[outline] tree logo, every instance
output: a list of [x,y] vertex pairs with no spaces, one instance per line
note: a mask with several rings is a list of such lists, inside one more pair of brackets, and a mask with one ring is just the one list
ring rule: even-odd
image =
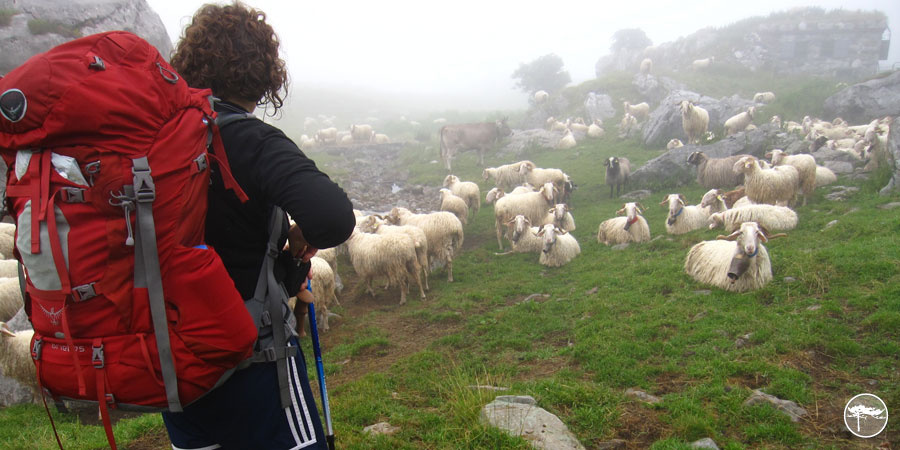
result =
[[872,394],[866,393],[854,396],[846,405],[844,411],[844,422],[850,432],[856,436],[863,438],[870,438],[875,436],[882,432],[885,428],[888,420],[888,411],[885,403],[878,397]]

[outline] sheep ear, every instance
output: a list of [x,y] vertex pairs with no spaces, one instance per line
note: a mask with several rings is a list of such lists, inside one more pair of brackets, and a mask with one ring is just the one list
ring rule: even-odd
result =
[[687,202],[686,198],[681,194],[678,194],[678,198],[680,199],[683,204],[686,204]]
[[4,322],[0,322],[0,334],[4,334],[9,336],[14,337],[17,335],[7,327],[9,326]]
[[552,209],[551,207],[548,211],[549,214],[554,214],[556,210],[556,209],[554,206]]
[[665,206],[668,202],[669,195],[666,195],[660,203],[660,206]]
[[512,219],[506,222],[506,225],[513,225],[511,224],[515,223],[515,218]]
[[765,240],[768,240],[768,236],[771,234],[767,228],[761,224],[757,223],[758,228]]
[[718,235],[716,239],[719,240],[727,240],[732,241],[736,239],[741,233],[741,232],[742,231],[738,230],[727,236],[722,235]]
[[623,209],[620,209],[616,211],[616,215],[620,215],[624,213],[625,212],[625,208],[621,208]]
[[554,227],[557,233],[563,235],[568,234],[568,232],[560,228],[556,227]]

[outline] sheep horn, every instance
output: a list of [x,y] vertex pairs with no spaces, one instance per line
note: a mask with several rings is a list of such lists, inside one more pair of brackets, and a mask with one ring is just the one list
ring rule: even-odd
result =
[[646,209],[641,203],[637,202],[635,203],[638,208],[638,211],[641,213],[643,213]]
[[719,240],[727,240],[732,241],[736,239],[741,233],[741,232],[742,231],[738,230],[727,236],[722,235],[718,235],[716,239]]
[[7,327],[9,326],[4,322],[0,322],[0,333],[5,334],[9,336],[14,337],[17,335]]
[[687,200],[686,199],[682,194],[678,194],[678,198],[681,200],[683,204],[686,204]]
[[625,209],[623,208],[621,209],[616,211],[616,215],[619,215],[625,212]]
[[662,201],[661,201],[659,205],[661,206],[665,206],[667,204],[669,196],[667,194]]

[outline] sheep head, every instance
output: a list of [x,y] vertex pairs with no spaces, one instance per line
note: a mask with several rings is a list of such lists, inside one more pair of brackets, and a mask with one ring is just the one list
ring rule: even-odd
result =
[[690,154],[687,160],[688,163],[694,165],[700,165],[704,160],[708,159],[704,153],[695,151]]
[[532,171],[536,168],[536,166],[533,162],[529,161],[524,161],[520,163],[518,170],[520,174],[524,174],[526,175]]
[[490,204],[506,195],[501,189],[495,187],[490,190],[486,195],[486,202]]
[[445,188],[450,186],[460,181],[459,178],[454,175],[451,174],[446,176],[443,182],[443,185]]
[[497,169],[495,168],[485,168],[482,173],[482,176],[484,180],[488,180],[491,176],[496,174]]
[[678,217],[683,211],[683,209],[686,205],[686,198],[681,194],[668,194],[660,205],[668,204],[669,211],[667,219],[668,225],[673,225],[676,221]]
[[523,215],[517,215],[511,220],[506,225],[512,225],[513,230],[510,238],[512,242],[518,242],[522,235],[530,229],[531,224],[529,220]]
[[558,189],[551,182],[547,182],[541,187],[540,191],[541,195],[545,198],[548,203],[552,202],[558,192]]
[[540,230],[537,234],[542,240],[542,253],[549,253],[557,241],[557,234],[566,234],[564,232],[552,224],[547,224],[542,226]]
[[625,212],[626,216],[626,223],[624,228],[627,232],[633,224],[637,222],[642,209],[639,203],[629,202],[624,204],[623,210],[619,210]]

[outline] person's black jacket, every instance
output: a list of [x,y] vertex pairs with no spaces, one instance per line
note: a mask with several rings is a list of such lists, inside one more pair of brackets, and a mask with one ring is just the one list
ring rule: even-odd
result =
[[[278,205],[289,214],[301,229],[307,242],[314,247],[321,249],[337,246],[349,237],[355,225],[352,205],[345,192],[324,173],[279,129],[260,120],[250,119],[229,124],[220,130],[232,174],[250,200],[242,204],[233,192],[224,188],[217,164],[210,164],[213,171],[206,224],[205,240],[221,257],[238,290],[245,299],[252,297],[268,242],[269,226],[272,205]],[[240,107],[229,103],[216,104],[216,111],[227,109],[244,112]],[[287,230],[286,226],[279,242],[279,249],[286,242]]]

